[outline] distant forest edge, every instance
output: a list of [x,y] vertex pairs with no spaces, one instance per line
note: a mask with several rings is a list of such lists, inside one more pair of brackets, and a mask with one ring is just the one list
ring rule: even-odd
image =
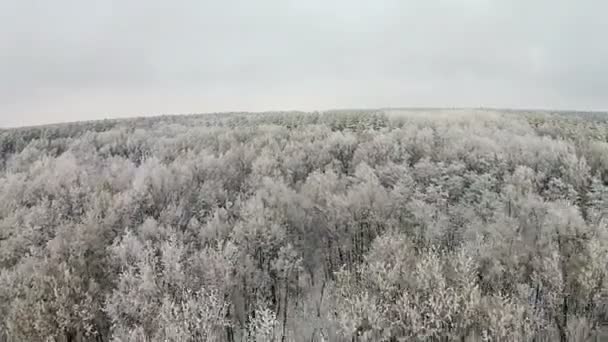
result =
[[[297,111],[271,112],[258,112],[254,113],[244,112],[211,113],[199,114],[169,114],[144,117],[109,119],[49,124],[44,125],[9,128],[0,128],[0,144],[4,149],[15,148],[10,153],[20,152],[19,146],[23,147],[32,140],[39,139],[74,138],[88,131],[101,132],[120,126],[135,128],[148,128],[157,123],[218,125],[220,120],[226,125],[234,124],[234,122],[247,123],[288,125],[295,122],[301,124],[320,124],[339,121],[339,116],[357,114],[387,115],[385,113],[421,113],[432,115],[443,113],[475,112],[512,113],[519,114],[531,120],[544,121],[550,118],[554,120],[558,117],[564,120],[576,120],[580,119],[602,123],[608,123],[608,112],[596,111],[564,111],[542,110],[484,109],[486,108],[472,109],[464,108],[460,109],[430,108],[382,108],[378,109],[341,109],[311,112]],[[345,129],[334,124],[333,129]],[[241,120],[243,116],[247,117],[246,121]]]
[[179,115],[61,124],[0,130],[0,342],[165,341],[388,341],[600,341],[608,332],[608,113],[469,109],[393,109]]

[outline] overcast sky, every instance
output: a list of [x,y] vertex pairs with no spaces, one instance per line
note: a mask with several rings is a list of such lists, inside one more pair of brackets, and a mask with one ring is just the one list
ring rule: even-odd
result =
[[601,0],[290,0],[206,0],[177,1],[0,0],[0,126],[15,126],[67,121],[173,113],[214,112],[218,111],[317,110],[336,108],[427,106],[546,108],[608,110],[608,2]]

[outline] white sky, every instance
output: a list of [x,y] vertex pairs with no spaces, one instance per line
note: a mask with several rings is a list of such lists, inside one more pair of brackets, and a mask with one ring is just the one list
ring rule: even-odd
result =
[[153,0],[0,0],[0,126],[17,126],[55,122],[170,113],[194,113],[222,111],[319,110],[334,108],[406,107],[413,106],[544,108],[594,110],[608,110],[608,19],[608,2],[599,0],[220,0],[157,1]]

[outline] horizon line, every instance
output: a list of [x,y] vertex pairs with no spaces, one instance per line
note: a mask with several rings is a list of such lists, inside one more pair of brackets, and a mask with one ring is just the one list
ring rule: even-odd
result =
[[148,115],[137,115],[126,117],[108,117],[95,119],[72,121],[62,121],[38,124],[17,126],[0,126],[0,130],[28,129],[48,127],[52,126],[109,121],[123,121],[174,116],[218,115],[239,114],[291,113],[326,113],[338,111],[378,111],[401,110],[471,110],[494,111],[516,112],[563,113],[587,113],[608,114],[608,110],[600,110],[594,109],[590,110],[572,109],[566,109],[535,107],[494,107],[482,106],[472,107],[450,106],[391,106],[389,107],[368,107],[352,108],[344,107],[340,108],[309,110],[292,109],[278,110],[244,111],[235,110],[231,111],[200,112],[180,113],[152,113]]

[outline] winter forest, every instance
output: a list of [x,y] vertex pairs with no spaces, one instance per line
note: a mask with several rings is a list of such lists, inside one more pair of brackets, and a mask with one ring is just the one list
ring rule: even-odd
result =
[[608,114],[482,110],[349,111],[190,115],[89,122],[0,130],[0,342],[76,342],[323,341],[601,341],[608,332]]

